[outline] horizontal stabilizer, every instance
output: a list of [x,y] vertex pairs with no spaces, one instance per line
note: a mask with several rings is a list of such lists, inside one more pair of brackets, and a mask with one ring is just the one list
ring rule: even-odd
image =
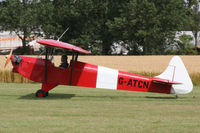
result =
[[182,84],[182,83],[168,80],[156,78],[154,78],[153,77],[152,82],[156,83],[165,84],[173,85],[171,84]]

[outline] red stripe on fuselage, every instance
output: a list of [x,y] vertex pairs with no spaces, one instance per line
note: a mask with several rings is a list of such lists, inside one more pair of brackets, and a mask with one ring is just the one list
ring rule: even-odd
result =
[[91,87],[96,88],[97,74],[98,66],[94,65],[81,62],[75,62],[74,65],[73,74],[72,81],[72,85],[76,86]]
[[147,92],[165,93],[169,94],[171,90],[171,85],[163,84],[153,83],[151,78],[146,77],[134,74],[132,74],[125,72],[119,71],[117,87],[118,90],[136,91]]

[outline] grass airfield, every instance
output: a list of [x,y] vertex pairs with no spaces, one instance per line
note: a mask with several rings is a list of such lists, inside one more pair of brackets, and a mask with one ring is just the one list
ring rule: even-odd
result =
[[174,95],[135,92],[107,90],[90,88],[59,86],[51,91],[48,97],[44,98],[35,98],[35,92],[42,86],[39,84],[27,84],[5,83],[0,83],[0,132],[5,133],[42,133],[46,132],[51,133],[94,133],[131,133],[135,132],[144,133],[189,133],[200,132],[200,86],[195,86],[193,92],[187,95],[180,95],[177,100]]

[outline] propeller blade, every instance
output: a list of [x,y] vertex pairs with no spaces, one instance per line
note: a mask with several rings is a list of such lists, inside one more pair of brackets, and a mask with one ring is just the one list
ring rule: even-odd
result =
[[12,54],[13,50],[11,50],[9,56],[8,54],[7,59],[5,63],[4,68],[7,66],[10,61]]

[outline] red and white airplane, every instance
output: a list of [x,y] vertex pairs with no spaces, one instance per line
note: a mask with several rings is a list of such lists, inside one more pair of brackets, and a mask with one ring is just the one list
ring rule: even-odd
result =
[[[163,73],[157,76],[153,77],[147,77],[125,72],[113,69],[82,62],[78,61],[78,53],[90,54],[91,53],[79,47],[66,43],[54,40],[40,40],[36,42],[46,46],[46,54],[45,59],[34,57],[21,56],[17,55],[12,55],[12,51],[7,59],[5,66],[8,64],[9,60],[11,60],[13,67],[13,72],[18,73],[27,78],[33,81],[37,82],[42,83],[41,89],[36,92],[36,97],[44,97],[48,96],[48,92],[55,87],[59,85],[66,85],[86,87],[99,88],[115,90],[139,91],[144,92],[164,93],[169,94],[186,94],[191,92],[193,88],[193,84],[183,63],[180,57],[176,56],[173,57],[170,62],[169,65]],[[49,48],[60,48],[69,50],[73,52],[72,59],[68,68],[62,68],[54,66],[48,58],[50,54]]]

